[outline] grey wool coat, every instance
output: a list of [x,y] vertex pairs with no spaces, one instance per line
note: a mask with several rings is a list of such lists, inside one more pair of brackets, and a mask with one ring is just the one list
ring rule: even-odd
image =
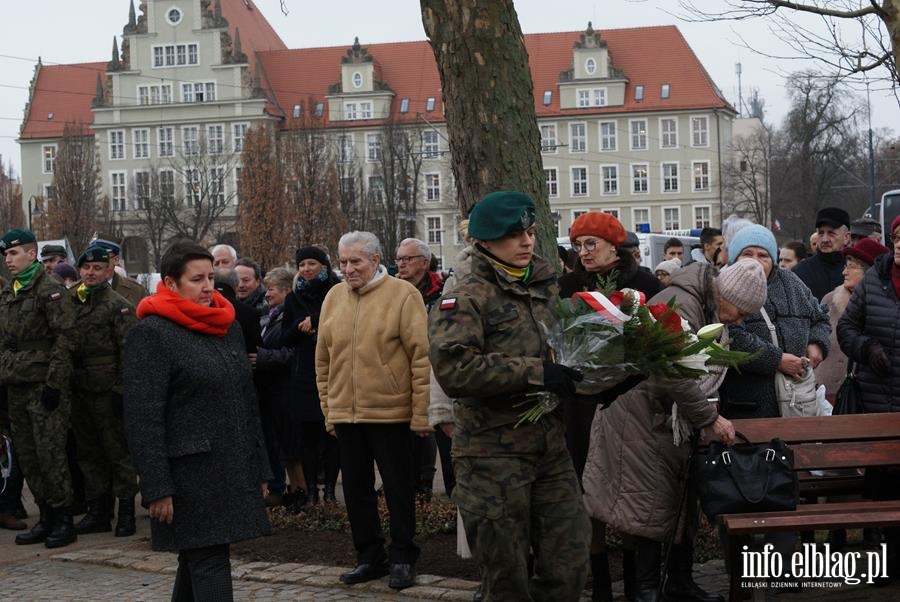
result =
[[240,329],[235,321],[224,338],[198,333],[158,316],[148,316],[135,325],[127,336],[124,351],[124,415],[127,438],[140,479],[143,505],[172,495],[175,518],[171,524],[151,520],[152,549],[170,551],[230,543],[271,533],[260,485],[270,475],[250,367]]

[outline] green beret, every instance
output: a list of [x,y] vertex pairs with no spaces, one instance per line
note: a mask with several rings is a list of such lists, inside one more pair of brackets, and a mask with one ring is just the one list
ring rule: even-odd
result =
[[18,246],[30,243],[36,243],[36,239],[33,233],[29,230],[16,228],[8,231],[0,240],[0,253],[5,254],[8,249]]
[[66,250],[63,246],[59,245],[54,245],[48,244],[43,246],[41,250],[41,259],[43,260],[52,257],[59,257],[66,258],[67,254]]
[[468,232],[471,237],[478,240],[488,241],[500,239],[509,234],[525,230],[535,222],[535,205],[533,200],[526,194],[514,191],[497,191],[487,195],[475,204],[469,216]]
[[85,262],[100,262],[109,263],[110,259],[110,255],[107,249],[99,246],[91,246],[77,259],[77,267],[81,267]]

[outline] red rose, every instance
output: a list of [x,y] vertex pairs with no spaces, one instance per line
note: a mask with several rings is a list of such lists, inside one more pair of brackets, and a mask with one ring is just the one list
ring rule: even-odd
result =
[[647,307],[651,314],[657,321],[661,322],[666,330],[672,333],[679,333],[683,331],[681,323],[681,319],[680,315],[665,304],[654,304]]

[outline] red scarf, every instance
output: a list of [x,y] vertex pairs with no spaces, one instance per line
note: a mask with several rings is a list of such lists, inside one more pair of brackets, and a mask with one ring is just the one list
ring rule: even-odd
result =
[[156,294],[144,298],[137,307],[137,316],[142,319],[147,316],[156,315],[171,321],[188,329],[204,334],[224,337],[228,331],[235,318],[235,310],[231,303],[218,292],[213,291],[212,306],[204,306],[181,297],[170,290],[160,281],[157,286]]

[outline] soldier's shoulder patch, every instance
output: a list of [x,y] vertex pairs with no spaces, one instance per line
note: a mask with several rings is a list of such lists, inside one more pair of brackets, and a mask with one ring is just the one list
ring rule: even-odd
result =
[[62,293],[58,292],[52,292],[47,298],[51,301],[59,301],[62,297]]
[[128,315],[131,313],[131,309],[127,307],[124,307],[120,309],[120,314],[124,316],[124,315]]
[[446,297],[440,301],[439,308],[441,310],[447,310],[456,309],[458,305],[457,297]]

